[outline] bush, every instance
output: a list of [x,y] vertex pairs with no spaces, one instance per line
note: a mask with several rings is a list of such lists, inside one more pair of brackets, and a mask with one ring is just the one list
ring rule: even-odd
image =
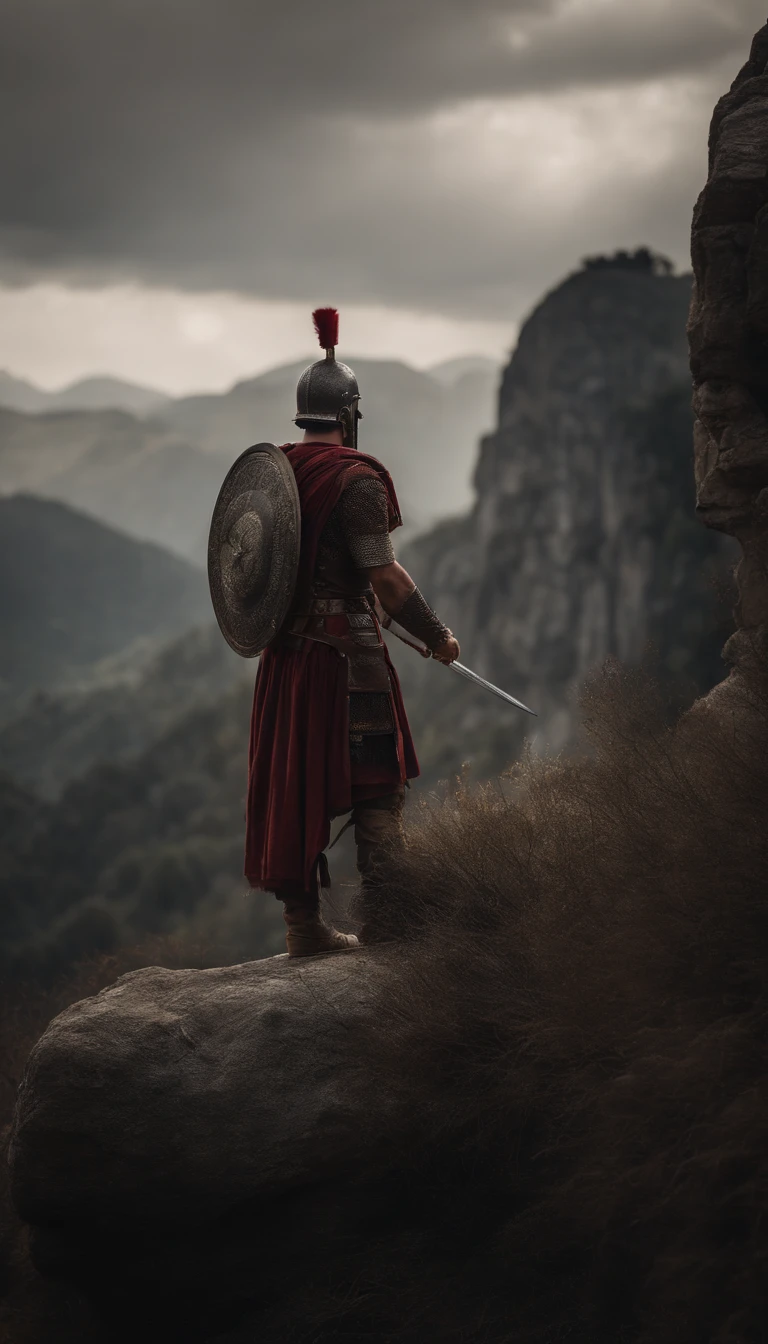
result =
[[438,1228],[450,1229],[453,1246],[434,1273],[407,1275],[398,1310],[409,1325],[394,1337],[536,1341],[748,1344],[764,1339],[768,1104],[765,1046],[768,1033],[768,691],[765,685],[739,690],[735,680],[715,693],[721,709],[702,701],[670,727],[659,692],[642,677],[611,664],[587,689],[583,705],[594,756],[577,762],[528,761],[498,785],[458,794],[426,812],[380,898],[380,934],[405,940],[371,1050],[379,1062],[379,1095],[404,1097],[422,1122],[397,1151],[411,1193],[419,1190],[432,1248]]

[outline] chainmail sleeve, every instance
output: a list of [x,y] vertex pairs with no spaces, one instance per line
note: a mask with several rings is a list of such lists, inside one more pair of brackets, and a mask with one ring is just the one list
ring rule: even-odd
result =
[[409,633],[421,640],[430,651],[434,652],[449,638],[451,633],[428,604],[417,586],[411,593],[397,613],[393,614],[393,620]]
[[389,511],[385,486],[374,476],[364,476],[352,481],[343,492],[340,511],[340,521],[345,540],[355,565],[361,570],[393,563],[395,556],[389,533]]

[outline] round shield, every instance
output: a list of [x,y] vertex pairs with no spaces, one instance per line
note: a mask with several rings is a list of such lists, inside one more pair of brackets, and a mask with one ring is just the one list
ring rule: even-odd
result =
[[245,450],[235,462],[224,480],[213,512],[208,543],[208,577],[213,606],[220,629],[230,646],[243,657],[254,657],[265,649],[282,625],[293,597],[298,569],[301,533],[299,496],[293,469],[283,451],[271,443],[262,443]]

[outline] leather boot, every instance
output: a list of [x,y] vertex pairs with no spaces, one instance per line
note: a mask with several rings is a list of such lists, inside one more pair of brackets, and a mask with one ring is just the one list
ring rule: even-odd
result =
[[286,945],[289,957],[301,957],[351,949],[359,944],[356,935],[342,933],[325,923],[322,917],[316,897],[309,895],[305,897],[290,898],[284,902],[284,917],[287,927]]

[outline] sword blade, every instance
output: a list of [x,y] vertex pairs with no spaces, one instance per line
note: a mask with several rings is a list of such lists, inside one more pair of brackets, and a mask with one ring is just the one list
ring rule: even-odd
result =
[[[537,718],[537,712],[532,710],[521,702],[460,663],[455,661],[447,666],[462,676],[505,701]],[[426,658],[430,657],[429,651],[408,639],[393,628],[391,624],[383,627],[391,634]]]
[[448,665],[452,670],[489,692],[531,715],[537,716],[537,713],[509,694],[483,678],[459,662],[455,661]]

